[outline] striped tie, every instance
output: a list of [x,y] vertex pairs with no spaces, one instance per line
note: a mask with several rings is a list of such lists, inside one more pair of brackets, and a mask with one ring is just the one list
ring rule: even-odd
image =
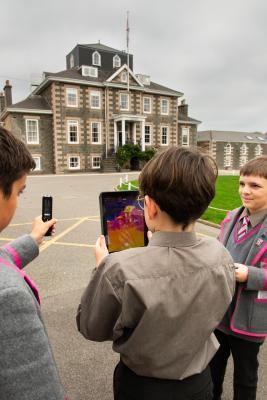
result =
[[249,221],[248,216],[244,216],[243,221],[242,219],[242,224],[239,230],[238,231],[238,235],[237,233],[238,239],[238,240],[242,238],[247,233],[248,229],[248,225]]

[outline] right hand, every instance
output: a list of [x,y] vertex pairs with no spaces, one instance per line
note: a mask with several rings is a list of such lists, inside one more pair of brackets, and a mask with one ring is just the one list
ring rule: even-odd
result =
[[100,236],[97,240],[95,246],[95,250],[96,266],[98,267],[101,262],[109,253],[105,242],[105,238],[104,235],[100,235]]
[[[54,217],[50,220],[45,222],[42,221],[42,217],[40,216],[38,217],[36,217],[33,222],[31,235],[38,245],[42,244],[45,235],[49,228],[53,226],[57,223],[57,221]],[[52,232],[52,236],[55,232],[55,229],[53,227]]]

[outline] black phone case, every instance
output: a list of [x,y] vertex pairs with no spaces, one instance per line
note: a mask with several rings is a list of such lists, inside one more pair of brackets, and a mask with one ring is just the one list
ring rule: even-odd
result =
[[[42,199],[42,220],[45,222],[52,219],[53,197],[52,199],[52,196],[43,196]],[[46,236],[51,236],[53,227],[49,228],[45,235]]]

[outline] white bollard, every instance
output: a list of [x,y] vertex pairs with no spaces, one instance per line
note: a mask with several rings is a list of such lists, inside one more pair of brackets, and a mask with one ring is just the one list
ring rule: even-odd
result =
[[128,174],[126,174],[125,177],[125,183],[128,183]]
[[131,190],[131,182],[129,182],[128,185],[128,190]]
[[121,187],[123,183],[122,177],[120,177],[120,182],[119,186]]

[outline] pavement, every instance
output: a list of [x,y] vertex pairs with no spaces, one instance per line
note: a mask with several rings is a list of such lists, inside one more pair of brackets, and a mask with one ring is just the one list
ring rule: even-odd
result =
[[[118,360],[118,355],[113,352],[110,342],[96,343],[85,340],[77,331],[75,319],[76,311],[81,295],[89,280],[91,271],[94,267],[93,246],[100,232],[98,197],[101,191],[113,190],[115,186],[119,184],[120,178],[125,178],[125,173],[107,174],[32,176],[28,178],[27,187],[24,194],[20,196],[17,212],[10,226],[0,234],[0,245],[23,234],[31,231],[31,222],[36,216],[41,214],[41,195],[52,195],[54,199],[54,215],[58,220],[56,236],[49,240],[42,246],[40,256],[26,267],[26,271],[37,284],[40,290],[42,302],[42,310],[62,381],[71,400],[113,400],[112,385],[113,369]],[[261,351],[260,358],[259,383],[257,400],[267,400],[266,378],[267,374],[267,347],[264,343]],[[230,361],[227,371],[223,400],[232,400],[232,366]],[[197,234],[216,237],[218,233],[218,228],[197,223]],[[136,179],[138,173],[128,174],[129,180]]]

